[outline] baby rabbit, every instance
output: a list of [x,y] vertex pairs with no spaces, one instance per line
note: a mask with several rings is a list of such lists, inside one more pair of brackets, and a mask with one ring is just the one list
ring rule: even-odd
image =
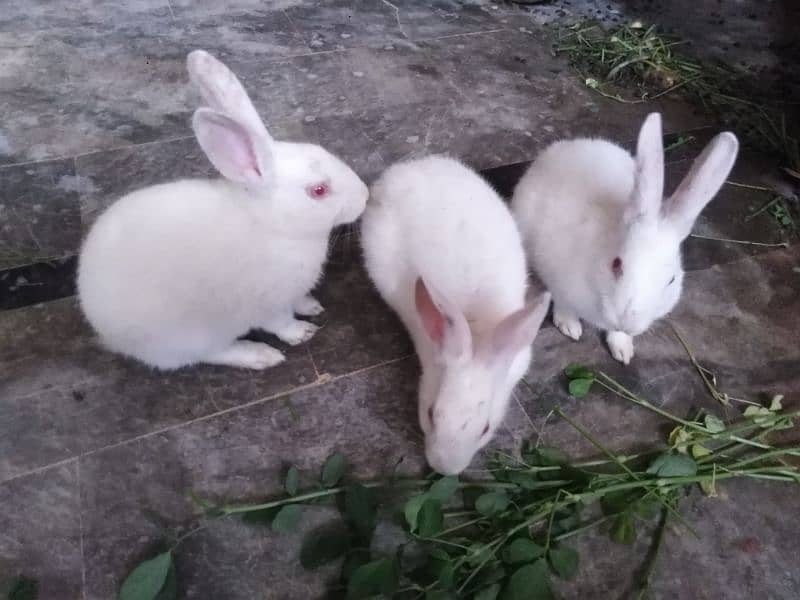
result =
[[327,252],[329,233],[334,225],[355,221],[364,210],[369,189],[349,167],[318,145],[273,141],[237,77],[208,53],[198,50],[187,55],[188,75],[210,107],[198,108],[191,123],[200,146],[224,180],[184,180],[145,188],[122,197],[98,218],[85,240],[79,260],[78,289],[81,305],[87,318],[108,348],[161,369],[172,369],[200,362],[261,370],[284,361],[281,351],[264,344],[236,339],[253,327],[260,327],[292,345],[309,340],[318,327],[293,315],[316,315],[324,309],[309,293],[319,279]]
[[419,392],[418,418],[425,435],[426,456],[431,467],[443,474],[457,474],[468,466],[476,452],[488,442],[504,417],[512,390],[528,369],[532,354],[530,346],[549,308],[549,293],[525,306],[527,280],[526,263],[520,237],[510,211],[490,186],[470,169],[450,158],[433,156],[391,166],[372,187],[370,203],[362,220],[362,242],[367,271],[384,300],[397,312],[412,337],[422,368]]
[[662,201],[664,181],[663,148],[660,114],[648,115],[639,134],[635,158],[614,143],[600,139],[578,139],[556,142],[542,152],[518,183],[511,202],[532,266],[553,296],[553,321],[561,332],[577,341],[582,334],[581,318],[606,331],[606,340],[614,358],[628,365],[634,353],[633,338],[648,329],[653,322],[670,312],[680,297],[683,277],[680,244],[689,234],[698,215],[725,182],[739,150],[737,138],[730,132],[721,133],[709,143],[671,197]]

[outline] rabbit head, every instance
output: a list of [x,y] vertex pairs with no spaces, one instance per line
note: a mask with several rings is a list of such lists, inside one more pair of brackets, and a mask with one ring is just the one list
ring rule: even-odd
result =
[[419,278],[416,283],[415,302],[421,326],[431,343],[433,365],[424,365],[419,394],[419,421],[425,436],[426,459],[433,469],[443,474],[456,474],[466,469],[476,452],[490,440],[505,414],[511,392],[528,367],[531,357],[530,347],[548,310],[550,298],[546,293],[529,305],[505,317],[493,330],[479,340],[473,337],[465,317],[459,308]]
[[199,144],[215,168],[228,180],[243,187],[251,194],[254,203],[262,203],[272,222],[285,225],[285,229],[302,233],[315,233],[327,231],[333,226],[355,221],[364,210],[368,194],[367,185],[342,161],[318,145],[276,141],[270,135],[238,78],[223,64],[205,51],[195,50],[188,55],[187,66],[192,83],[197,87],[208,106],[200,108],[193,114],[192,125]]
[[602,311],[609,328],[635,336],[646,330],[652,323],[672,310],[681,295],[683,276],[680,245],[690,233],[696,218],[724,183],[735,161],[738,150],[738,139],[730,132],[719,133],[704,149],[672,196],[663,200],[664,176],[663,142],[660,115],[652,112],[646,119],[639,133],[635,159],[634,187],[624,216],[620,238],[611,242],[612,255],[606,257],[606,264],[601,267],[601,278],[606,284],[601,294]]

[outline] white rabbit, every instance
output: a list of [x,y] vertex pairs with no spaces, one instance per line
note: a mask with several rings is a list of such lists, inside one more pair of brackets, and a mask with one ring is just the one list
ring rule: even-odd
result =
[[664,182],[663,146],[660,114],[649,114],[639,134],[635,158],[618,145],[601,139],[577,139],[557,142],[545,149],[524,174],[514,192],[512,206],[532,266],[553,296],[553,321],[561,332],[577,341],[583,333],[580,318],[606,331],[606,340],[614,358],[628,365],[634,353],[633,338],[648,329],[653,322],[669,313],[680,298],[683,277],[680,244],[689,234],[696,218],[724,183],[737,157],[738,139],[730,132],[721,133],[709,143],[671,197],[662,201]]
[[225,180],[184,180],[145,188],[122,197],[98,218],[85,240],[79,261],[78,288],[80,301],[86,317],[109,349],[138,359],[156,368],[171,369],[200,362],[263,370],[284,360],[284,354],[266,344],[236,339],[251,328],[260,327],[292,345],[309,340],[318,327],[293,315],[316,315],[324,309],[309,293],[321,275],[332,226],[357,220],[365,206],[369,189],[347,165],[317,145],[273,141],[239,81],[228,68],[203,50],[189,53],[187,65],[191,81],[199,88],[209,108],[198,108],[191,123],[200,146]]
[[528,369],[532,354],[530,346],[550,305],[547,293],[526,307],[527,268],[519,233],[508,208],[490,186],[475,173],[454,159],[434,156],[391,166],[372,187],[370,203],[362,220],[362,242],[367,270],[382,297],[398,314],[411,335],[422,366],[419,394],[418,417],[425,436],[427,462],[442,474],[456,474],[467,468],[475,453],[489,441],[505,414],[512,390]]

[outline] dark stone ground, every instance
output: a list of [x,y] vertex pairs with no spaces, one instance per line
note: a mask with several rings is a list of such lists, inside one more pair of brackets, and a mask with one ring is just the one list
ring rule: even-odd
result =
[[[673,187],[713,130],[708,119],[673,99],[625,107],[590,93],[563,59],[551,57],[545,24],[591,15],[610,22],[649,17],[693,41],[693,52],[755,67],[754,76],[784,82],[797,76],[785,59],[796,55],[797,10],[791,1],[555,2],[525,10],[500,2],[292,0],[167,0],[45,1],[4,3],[0,18],[0,309],[0,422],[0,588],[20,573],[40,580],[42,600],[111,599],[128,571],[157,547],[163,531],[194,527],[200,514],[184,490],[220,500],[258,499],[278,491],[287,462],[313,472],[334,449],[347,454],[357,476],[380,476],[404,456],[407,473],[424,468],[415,413],[416,362],[401,326],[375,294],[359,263],[357,239],[339,236],[318,296],[327,309],[327,324],[307,346],[289,349],[287,362],[262,374],[204,366],[163,375],[100,350],[78,312],[70,278],[82,235],[102,208],[126,191],[181,176],[213,173],[190,135],[187,118],[197,103],[184,74],[185,54],[198,46],[218,55],[241,76],[275,137],[320,142],[349,161],[367,181],[396,159],[446,150],[483,170],[501,189],[513,183],[517,168],[496,169],[528,160],[551,139],[590,132],[630,143],[646,111],[662,110],[667,134],[690,131],[699,141],[669,154],[668,181]],[[691,238],[685,245],[687,276],[683,300],[670,318],[726,391],[739,397],[783,392],[790,407],[800,399],[800,246],[778,249]],[[726,484],[717,500],[691,495],[684,512],[700,538],[670,526],[653,586],[653,598],[799,598],[797,488],[741,481]],[[580,402],[566,396],[560,370],[572,360],[599,366],[678,414],[699,407],[716,410],[665,322],[638,341],[636,358],[628,369],[615,364],[592,329],[576,344],[547,324],[537,339],[532,373],[536,396],[521,389],[495,444],[510,447],[537,433],[577,457],[591,454],[562,423],[547,417],[553,402],[620,451],[652,446],[663,437],[662,421],[602,393]],[[282,537],[233,521],[224,521],[189,539],[177,555],[181,597],[198,599],[313,598],[322,594],[326,574],[308,574],[296,563],[299,536]],[[647,548],[646,538],[633,547],[615,546],[599,533],[578,542],[583,558],[578,581],[561,589],[567,598],[623,598]],[[785,236],[767,214],[745,223],[746,215],[769,198],[746,188],[727,186],[697,223],[696,234],[771,243]],[[758,186],[771,163],[744,153],[730,179]]]

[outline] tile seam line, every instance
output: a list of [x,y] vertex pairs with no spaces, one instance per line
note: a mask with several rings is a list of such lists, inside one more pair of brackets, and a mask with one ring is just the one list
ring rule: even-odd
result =
[[248,402],[243,404],[228,408],[184,422],[175,424],[112,444],[88,451],[74,458],[85,458],[104,451],[129,444],[191,425],[225,415],[283,398],[296,393],[316,388],[408,359],[413,355],[409,354],[365,367],[343,374],[329,377],[321,376],[313,382]]
[[74,461],[78,461],[104,451],[126,445],[191,425],[272,401],[280,399],[295,393],[319,387],[386,366],[406,360],[413,356],[414,353],[395,358],[339,375],[327,377],[323,374],[315,381],[305,385],[257,399],[246,403],[201,416],[191,420],[171,425],[124,440],[84,452],[50,464],[35,468],[0,481],[0,485],[31,475],[69,464]]
[[[42,159],[0,164],[0,170],[7,167],[22,166],[52,161],[76,159],[93,154],[137,147],[155,143],[177,141],[195,137],[191,135],[187,135],[129,145],[122,145],[100,150],[93,150],[73,155],[56,155]],[[270,58],[262,61],[267,64],[312,56],[330,54],[344,54],[356,50],[370,49],[381,50],[375,46],[367,44],[338,49],[314,51],[297,54],[289,54],[285,56]],[[486,30],[451,34],[437,37],[407,38],[409,43],[420,43],[464,37],[493,34],[505,31],[513,31],[506,28],[497,28]],[[293,23],[288,15],[285,15],[292,25]],[[390,39],[387,43],[392,43]]]
[[[0,164],[0,173],[4,169],[14,167],[20,167],[58,161],[76,161],[81,158],[106,152],[113,152],[123,150],[129,150],[161,143],[167,143],[180,141],[196,137],[193,135],[180,136],[147,141],[134,144],[113,146],[108,148],[88,151],[72,155],[56,155],[40,159],[4,164]],[[77,165],[74,166],[77,174]]]
[[[102,149],[88,151],[73,155],[56,155],[40,159],[4,164],[0,164],[0,172],[7,168],[20,167],[58,161],[74,161],[92,155],[125,150],[132,150],[157,144],[177,142],[195,138],[195,135],[186,135],[142,142],[134,144],[114,146]],[[714,128],[713,123],[687,129],[677,129],[664,132],[664,135],[688,134]],[[352,109],[331,116],[354,116],[363,111]],[[79,176],[77,164],[73,164],[75,174]],[[620,143],[635,143],[635,140],[624,140]],[[664,163],[679,162],[690,159],[677,159],[679,160]],[[477,34],[457,34],[460,36]],[[346,52],[344,51],[330,51],[333,52]],[[292,119],[282,119],[288,121]]]

